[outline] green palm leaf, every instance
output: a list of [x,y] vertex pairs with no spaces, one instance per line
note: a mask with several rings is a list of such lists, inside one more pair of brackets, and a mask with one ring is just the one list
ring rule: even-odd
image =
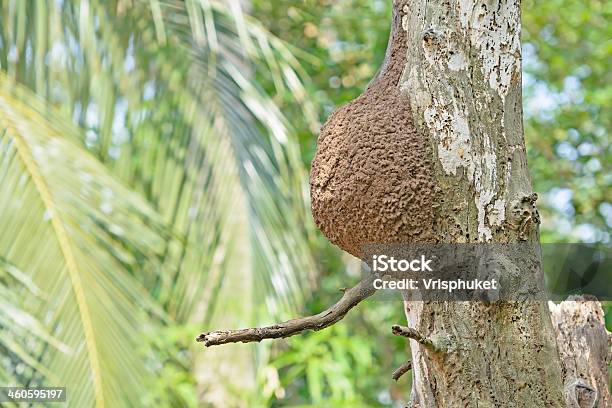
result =
[[66,125],[55,126],[66,122],[35,100],[35,96],[15,87],[12,81],[0,76],[0,229],[4,232],[0,238],[0,257],[22,272],[45,297],[17,306],[40,321],[53,336],[40,341],[47,344],[54,338],[66,347],[39,347],[29,351],[49,373],[53,373],[59,383],[68,387],[71,405],[80,406],[89,405],[94,398],[98,406],[115,405],[120,401],[138,401],[138,392],[146,382],[142,371],[143,361],[134,351],[146,317],[161,313],[132,273],[137,268],[138,255],[154,260],[163,245],[162,225],[147,204],[112,178],[104,167],[75,143],[78,133]]
[[39,319],[23,310],[22,305],[35,299],[39,301],[45,296],[26,274],[4,259],[0,257],[0,346],[1,354],[8,357],[2,362],[3,366],[0,370],[0,380],[5,384],[12,384],[21,383],[18,377],[31,376],[35,373],[39,373],[50,379],[57,381],[57,377],[28,352],[27,345],[32,340],[43,342],[57,350],[65,353],[69,352],[68,347],[56,339]]
[[[255,85],[254,78],[269,78],[278,97],[290,92],[313,130],[317,128],[315,111],[302,85],[303,72],[285,44],[264,30],[259,23],[243,13],[238,2],[158,0],[114,3],[110,8],[108,2],[46,1],[26,8],[17,0],[3,1],[5,20],[2,45],[8,74],[57,105],[87,130],[84,142],[110,170],[144,196],[183,239],[184,245],[167,246],[164,267],[172,271],[158,281],[145,283],[157,299],[181,321],[207,318],[202,309],[213,310],[209,297],[201,293],[214,293],[227,275],[213,257],[228,256],[236,234],[247,236],[253,261],[242,268],[259,283],[258,298],[264,298],[282,315],[302,304],[304,290],[313,284],[313,263],[304,237],[312,234],[304,183],[307,177],[292,129],[267,92]],[[244,212],[249,228],[238,231],[225,227],[235,219],[236,211]],[[28,48],[41,58],[27,59]],[[46,57],[48,69],[39,69]],[[28,23],[37,29],[23,30]]]

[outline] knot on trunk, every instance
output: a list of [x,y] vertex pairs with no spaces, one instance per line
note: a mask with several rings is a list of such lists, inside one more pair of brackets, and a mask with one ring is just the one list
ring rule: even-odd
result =
[[596,389],[587,384],[585,380],[578,378],[580,379],[574,379],[565,385],[565,395],[567,406],[569,408],[595,408],[598,401],[598,393]]

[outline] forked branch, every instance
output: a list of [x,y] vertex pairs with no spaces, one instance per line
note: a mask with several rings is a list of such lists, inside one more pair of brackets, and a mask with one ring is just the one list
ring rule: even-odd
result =
[[341,299],[335,304],[326,310],[313,316],[303,317],[294,319],[267,327],[232,330],[222,330],[203,333],[197,337],[196,341],[201,342],[207,347],[221,344],[243,342],[241,343],[258,342],[265,339],[286,338],[307,330],[313,330],[317,331],[333,325],[339,321],[354,307],[365,299],[373,295],[376,291],[372,282],[377,278],[374,274],[370,274],[355,286],[345,291]]

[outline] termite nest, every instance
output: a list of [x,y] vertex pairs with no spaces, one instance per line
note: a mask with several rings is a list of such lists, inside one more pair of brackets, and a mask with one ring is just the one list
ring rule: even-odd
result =
[[415,129],[407,95],[400,91],[400,81],[406,60],[406,34],[401,25],[401,10],[408,0],[395,0],[392,29],[385,59],[376,77],[359,97],[336,110],[322,127],[318,140],[316,153],[312,163],[310,182],[311,190],[312,213],[317,226],[331,242],[357,257],[361,257],[364,245],[375,243],[431,242],[433,238],[435,188],[429,141]]

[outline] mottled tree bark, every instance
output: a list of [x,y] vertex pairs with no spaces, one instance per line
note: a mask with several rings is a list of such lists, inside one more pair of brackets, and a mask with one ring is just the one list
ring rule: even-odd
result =
[[[539,220],[529,176],[523,135],[521,91],[520,0],[447,0],[438,2],[415,0],[394,2],[395,12],[402,16],[402,26],[406,33],[407,53],[400,89],[409,98],[414,126],[430,140],[435,179],[442,198],[436,205],[436,232],[441,242],[461,243],[468,242],[531,242],[537,245]],[[557,407],[566,406],[563,386],[573,382],[563,377],[569,371],[562,367],[549,310],[545,301],[499,302],[488,304],[477,302],[413,302],[407,299],[405,306],[409,326],[445,345],[445,352],[435,352],[411,340],[413,380],[412,405],[422,407]],[[535,250],[519,268],[522,279],[542,282],[539,259]],[[589,388],[602,388],[605,384],[586,378]],[[599,390],[600,407],[610,401],[600,397],[608,391],[605,387]],[[583,342],[580,353],[588,355],[590,345]],[[603,367],[600,362],[582,362],[579,366],[593,364]],[[501,268],[500,275],[510,273],[508,269]],[[564,335],[559,334],[558,340],[564,343]],[[602,321],[594,319],[603,331]],[[571,354],[564,345],[560,348]]]

